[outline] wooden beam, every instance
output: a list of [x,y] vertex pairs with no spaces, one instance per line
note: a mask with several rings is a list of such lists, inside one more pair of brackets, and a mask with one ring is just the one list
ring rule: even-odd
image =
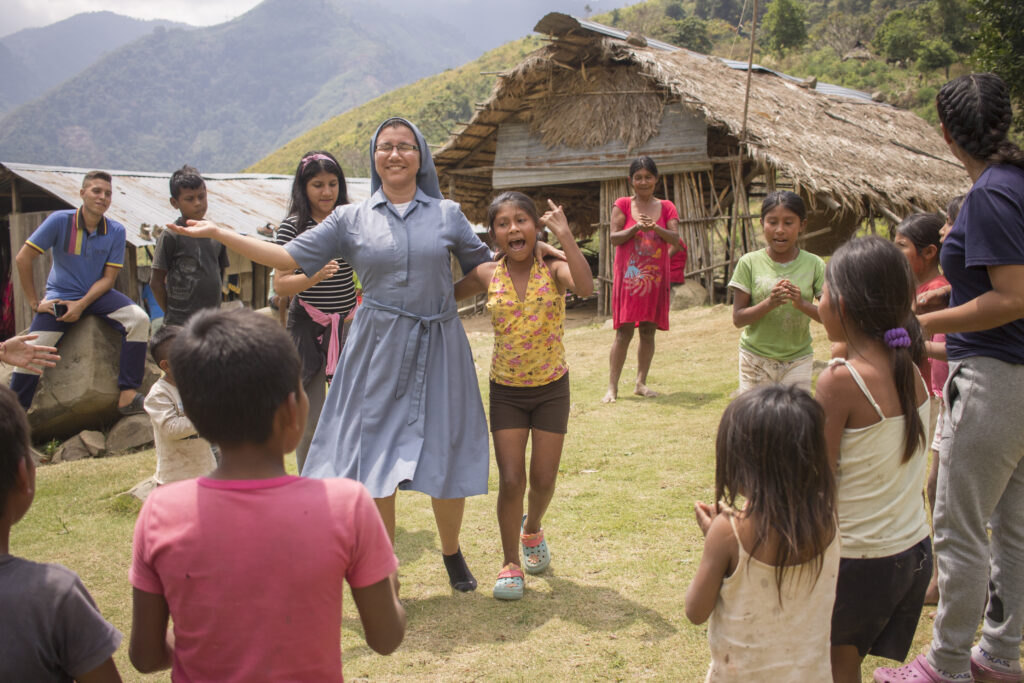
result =
[[900,223],[901,219],[894,213],[885,207],[880,205],[877,208],[883,215],[895,225]]

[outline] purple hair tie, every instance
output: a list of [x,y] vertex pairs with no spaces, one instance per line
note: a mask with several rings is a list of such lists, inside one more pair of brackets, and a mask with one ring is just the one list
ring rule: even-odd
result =
[[308,165],[315,160],[325,161],[335,166],[335,162],[328,156],[320,153],[316,153],[303,158],[301,162],[301,172],[304,172]]
[[902,327],[898,327],[887,330],[884,335],[884,342],[891,348],[908,348],[911,344],[911,339],[906,329]]

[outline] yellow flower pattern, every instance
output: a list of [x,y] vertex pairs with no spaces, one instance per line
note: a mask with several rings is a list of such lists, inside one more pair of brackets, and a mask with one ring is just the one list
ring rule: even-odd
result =
[[502,385],[519,387],[542,386],[559,379],[567,372],[563,342],[565,307],[565,300],[544,263],[535,258],[528,280],[524,298],[520,300],[508,271],[504,258],[496,268],[488,287],[487,308],[490,312],[495,338],[490,375],[490,379]]

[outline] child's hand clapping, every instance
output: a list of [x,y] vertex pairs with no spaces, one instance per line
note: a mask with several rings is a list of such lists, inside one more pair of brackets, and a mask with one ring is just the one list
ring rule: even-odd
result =
[[337,262],[333,260],[329,262],[321,269],[317,272],[313,279],[319,282],[329,279],[337,273],[339,269]]
[[696,520],[704,536],[706,536],[711,525],[714,519],[722,510],[718,503],[711,505],[706,504],[700,501],[696,501],[694,507]]
[[791,298],[788,286],[788,280],[783,279],[775,284],[771,291],[770,300],[775,307],[781,306],[791,300]]

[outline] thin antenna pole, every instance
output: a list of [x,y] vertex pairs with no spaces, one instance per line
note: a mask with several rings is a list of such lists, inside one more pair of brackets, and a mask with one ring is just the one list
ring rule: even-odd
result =
[[755,45],[757,16],[758,10],[758,0],[753,0],[753,11],[748,67],[743,115],[740,139],[741,146],[745,144],[747,133],[747,123],[752,72],[752,67]]

